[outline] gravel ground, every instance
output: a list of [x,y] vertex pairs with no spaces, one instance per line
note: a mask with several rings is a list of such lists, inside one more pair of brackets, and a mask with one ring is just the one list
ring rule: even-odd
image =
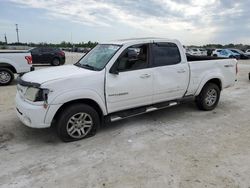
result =
[[[54,131],[50,129],[31,129],[21,124],[15,114],[14,98],[16,90],[15,82],[10,86],[0,88],[0,187],[88,187],[139,188],[159,188],[174,187],[191,188],[195,187],[242,188],[250,188],[250,90],[248,76],[250,69],[250,61],[240,61],[238,81],[235,87],[224,90],[218,107],[214,111],[208,112],[198,111],[194,103],[189,103],[113,123],[101,129],[96,136],[76,142],[68,143],[62,143],[57,137]],[[67,53],[67,64],[73,63],[80,58],[81,54]]]

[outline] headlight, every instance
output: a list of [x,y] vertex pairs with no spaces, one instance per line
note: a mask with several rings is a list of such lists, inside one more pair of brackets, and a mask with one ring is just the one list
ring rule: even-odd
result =
[[39,88],[29,87],[26,91],[24,96],[25,96],[26,99],[34,102],[39,101],[43,101],[47,100],[48,90],[49,89],[43,89]]

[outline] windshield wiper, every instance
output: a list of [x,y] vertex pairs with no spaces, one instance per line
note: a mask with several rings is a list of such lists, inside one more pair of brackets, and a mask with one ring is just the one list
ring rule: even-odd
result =
[[99,71],[99,69],[91,65],[87,64],[82,64],[78,62],[74,64],[74,65],[79,67],[88,69],[92,70]]
[[73,65],[80,67],[81,67],[81,64],[78,62]]
[[94,71],[100,70],[95,67],[91,65],[87,64],[81,64],[81,67],[86,68],[92,70],[96,70]]

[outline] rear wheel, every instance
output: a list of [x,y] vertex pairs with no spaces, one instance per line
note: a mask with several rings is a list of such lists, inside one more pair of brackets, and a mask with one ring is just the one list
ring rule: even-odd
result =
[[6,68],[0,68],[0,86],[9,85],[12,81],[14,79],[14,75],[12,71],[10,69]]
[[212,110],[216,107],[219,101],[220,95],[220,90],[218,86],[216,84],[212,83],[207,83],[203,88],[199,95],[196,98],[196,103],[199,109],[207,111]]
[[60,60],[58,58],[54,58],[51,64],[54,66],[59,66],[60,64]]
[[98,127],[99,127],[100,123],[99,115],[98,114],[95,109],[88,105],[82,104],[77,104],[70,106],[63,110],[61,114],[59,114],[59,118],[57,122],[57,131],[58,135],[62,140],[66,142],[79,140],[85,138],[95,135]]

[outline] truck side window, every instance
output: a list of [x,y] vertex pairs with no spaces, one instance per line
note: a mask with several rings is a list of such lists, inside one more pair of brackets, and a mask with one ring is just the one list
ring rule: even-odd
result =
[[118,63],[117,69],[121,72],[125,71],[136,70],[140,69],[147,68],[148,62],[148,46],[147,44],[143,44],[141,45],[135,45],[127,48],[118,59],[116,63]]
[[177,64],[181,62],[181,58],[179,50],[176,44],[172,43],[155,43],[157,44],[153,44],[153,67],[161,66],[172,65]]

